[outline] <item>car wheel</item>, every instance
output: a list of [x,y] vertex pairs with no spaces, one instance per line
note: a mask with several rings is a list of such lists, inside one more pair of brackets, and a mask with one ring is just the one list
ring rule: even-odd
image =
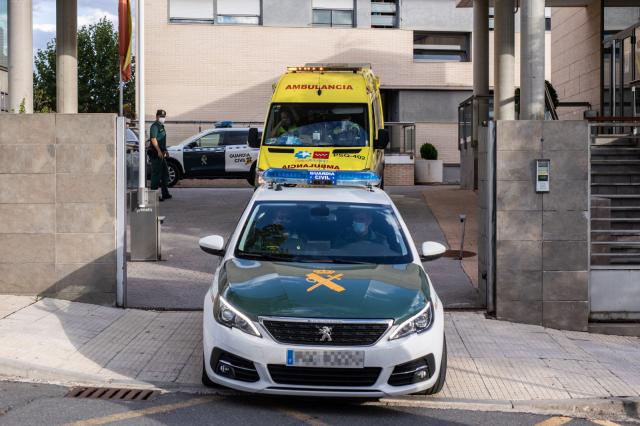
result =
[[180,167],[176,165],[176,163],[172,161],[168,161],[167,164],[169,179],[168,186],[171,187],[175,186],[177,184],[181,177],[181,172],[179,168]]
[[206,371],[204,358],[203,357],[202,372],[202,384],[207,387],[214,388],[222,388],[224,387],[220,385],[210,379]]
[[254,162],[251,167],[247,181],[251,186],[255,186],[256,170],[256,162]]
[[438,377],[436,382],[432,387],[420,392],[414,393],[417,395],[434,395],[440,392],[444,385],[446,380],[447,360],[447,353],[446,336],[443,341],[443,349],[440,369]]

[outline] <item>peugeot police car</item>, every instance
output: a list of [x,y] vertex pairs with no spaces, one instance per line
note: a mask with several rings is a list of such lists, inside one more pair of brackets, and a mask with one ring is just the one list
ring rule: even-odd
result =
[[221,385],[243,391],[276,394],[371,397],[414,393],[435,394],[441,390],[445,381],[447,358],[442,304],[420,261],[438,259],[446,249],[436,242],[424,242],[420,254],[412,242],[407,227],[389,196],[375,185],[380,181],[373,172],[346,172],[270,169],[262,175],[267,183],[256,190],[229,241],[217,235],[202,238],[199,244],[203,251],[222,257],[204,301],[203,335],[204,361],[202,378],[205,385]]
[[302,67],[289,67],[275,85],[265,125],[262,143],[249,141],[251,146],[261,147],[258,165],[258,176],[269,168],[373,171],[383,176],[384,150],[389,140],[384,124],[381,102],[379,78],[373,73],[369,64],[309,64]]
[[230,123],[223,122],[221,127],[206,130],[191,137],[176,145],[168,147],[169,157],[167,161],[169,172],[169,186],[174,186],[180,179],[205,178],[244,178],[253,186],[259,149],[249,147],[247,143],[250,128],[232,128]]

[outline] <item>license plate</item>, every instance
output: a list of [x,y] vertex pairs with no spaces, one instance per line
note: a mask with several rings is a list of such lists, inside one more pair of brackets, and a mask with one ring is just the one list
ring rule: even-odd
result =
[[319,185],[319,184],[326,185],[336,185],[336,175],[334,171],[330,171],[310,170],[308,177],[308,184],[312,184]]
[[298,350],[288,349],[287,354],[286,365],[291,366],[316,367],[339,368],[364,368],[364,351],[324,350]]

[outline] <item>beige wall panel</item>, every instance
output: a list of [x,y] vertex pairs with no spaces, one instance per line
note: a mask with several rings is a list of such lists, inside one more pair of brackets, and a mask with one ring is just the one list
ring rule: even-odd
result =
[[[601,11],[600,2],[596,1],[588,7],[564,8],[552,8],[552,15],[553,28],[552,32],[551,65],[551,81],[556,89],[561,102],[590,102],[593,109],[600,111],[600,52],[601,48],[600,39]],[[560,108],[558,112],[561,119],[581,119],[585,108]]]
[[413,61],[413,32],[405,30],[261,27],[245,26],[223,26],[196,24],[168,24],[166,0],[147,0],[146,35],[147,119],[151,119],[157,108],[166,108],[171,119],[194,120],[232,119],[239,121],[263,121],[271,94],[271,86],[289,65],[301,65],[307,62],[370,62],[374,70],[381,78],[382,85],[389,87],[472,87],[472,63],[449,62],[427,63]]
[[433,144],[438,151],[438,159],[443,160],[444,163],[460,163],[460,154],[458,150],[457,143],[458,131],[456,123],[416,123],[416,147],[418,158],[420,146],[426,142]]

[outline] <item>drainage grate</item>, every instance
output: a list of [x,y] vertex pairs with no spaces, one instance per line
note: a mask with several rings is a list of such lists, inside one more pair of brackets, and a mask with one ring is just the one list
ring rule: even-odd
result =
[[159,394],[158,390],[138,389],[116,388],[81,387],[74,387],[64,396],[68,398],[83,399],[98,399],[130,401],[149,401]]

